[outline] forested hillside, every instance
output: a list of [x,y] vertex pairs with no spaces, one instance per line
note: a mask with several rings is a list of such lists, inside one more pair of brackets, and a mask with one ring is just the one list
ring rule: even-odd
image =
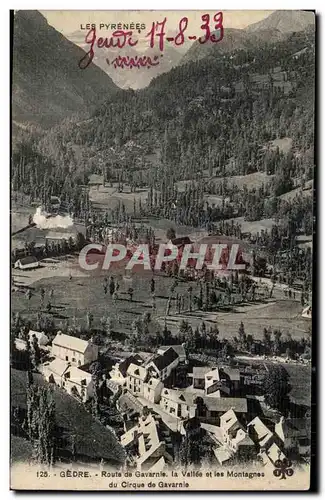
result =
[[[314,149],[314,31],[309,30],[291,34],[286,40],[248,50],[235,50],[226,56],[215,53],[215,57],[188,63],[154,79],[148,88],[140,91],[120,91],[88,119],[77,123],[69,121],[36,138],[34,144],[29,143],[16,149],[13,160],[13,190],[22,190],[32,198],[39,196],[44,203],[50,194],[55,194],[70,202],[75,212],[88,207],[87,193],[81,188],[90,173],[103,173],[104,182],[128,183],[134,191],[139,187],[146,187],[148,191],[147,212],[173,219],[180,223],[209,228],[216,222],[228,218],[244,216],[247,220],[258,220],[264,217],[287,218],[283,234],[288,236],[288,225],[295,234],[300,231],[312,233],[311,197],[284,197],[295,188],[302,186],[313,177]],[[248,181],[244,190],[239,190],[231,180],[234,175],[245,176],[259,172],[265,180],[256,187],[251,187]],[[206,203],[206,194],[216,194],[222,197],[222,205]],[[189,181],[184,191],[178,188],[178,181]],[[288,148],[278,147],[282,140],[289,144]]]

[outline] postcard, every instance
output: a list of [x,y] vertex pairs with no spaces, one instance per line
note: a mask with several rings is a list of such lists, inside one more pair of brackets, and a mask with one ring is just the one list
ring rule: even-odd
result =
[[315,11],[45,11],[19,10],[11,13],[12,46],[11,51],[11,328],[10,332],[11,410],[11,490],[77,490],[134,491],[310,490],[315,433],[312,410],[313,326],[313,270],[315,134],[315,84],[316,20]]

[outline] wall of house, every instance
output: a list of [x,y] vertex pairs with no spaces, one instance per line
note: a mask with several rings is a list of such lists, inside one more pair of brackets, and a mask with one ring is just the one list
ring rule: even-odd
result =
[[87,400],[93,396],[94,392],[94,390],[93,385],[91,381],[87,381],[87,384],[83,386],[71,380],[67,379],[66,379],[63,386],[67,392],[68,394],[73,395],[73,391],[72,388],[76,386],[77,391],[83,402],[87,401]]
[[152,368],[152,369],[156,374],[160,380],[164,381],[171,373],[173,369],[177,367],[179,363],[179,358],[176,358],[171,364],[162,370],[158,373],[154,363],[149,363],[147,368],[149,369]]
[[160,382],[154,389],[147,383],[144,384],[144,390],[143,394],[144,398],[153,403],[159,403],[163,386],[162,382]]
[[82,353],[68,349],[64,347],[53,344],[52,347],[52,352],[53,356],[57,357],[65,361],[69,361],[72,365],[77,366],[81,366],[85,364],[86,364],[85,357]]
[[194,378],[193,381],[193,386],[194,388],[203,389],[205,388],[205,380],[203,377],[202,379]]
[[119,363],[116,363],[116,365],[114,365],[112,369],[109,373],[111,379],[116,380],[122,385],[126,384],[127,380],[127,377],[123,377],[119,369]]
[[98,346],[94,344],[90,343],[87,348],[84,354],[84,364],[90,363],[97,360],[98,358]]
[[165,412],[177,417],[187,418],[189,417],[193,417],[195,416],[196,406],[190,406],[185,403],[179,403],[172,400],[162,395],[160,401],[160,405]]
[[134,377],[129,375],[127,378],[127,383],[126,385],[128,390],[130,390],[133,394],[143,396],[144,394],[144,385],[143,381]]

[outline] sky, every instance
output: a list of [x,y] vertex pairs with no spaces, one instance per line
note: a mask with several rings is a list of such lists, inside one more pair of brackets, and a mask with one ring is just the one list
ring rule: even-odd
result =
[[[189,20],[188,28],[194,36],[200,34],[201,19],[201,15],[205,13],[209,13],[212,19],[214,14],[218,11],[115,11],[53,11],[40,11],[46,18],[49,24],[66,36],[78,31],[82,32],[79,25],[89,23],[112,23],[116,22],[127,23],[146,23],[146,28],[150,29],[152,21],[161,21],[166,15],[167,19],[167,30],[175,30],[178,26],[179,20],[186,15]],[[265,10],[243,10],[239,11],[234,10],[230,11],[223,11],[224,19],[223,24],[225,28],[244,28],[250,24],[257,22],[265,18],[273,12]]]

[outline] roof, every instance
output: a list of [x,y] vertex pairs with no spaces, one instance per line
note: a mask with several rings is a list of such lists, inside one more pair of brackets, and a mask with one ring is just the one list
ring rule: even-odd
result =
[[41,332],[30,330],[28,334],[30,341],[35,334],[36,339],[37,337],[38,342],[43,344],[44,345],[48,343],[49,342],[49,338],[47,336],[44,332]]
[[170,348],[171,348],[177,353],[179,357],[184,356],[186,357],[186,352],[184,346],[185,345],[180,344],[178,345],[160,346],[157,352],[162,354],[165,352]]
[[254,443],[247,433],[242,429],[238,429],[238,430],[235,437],[231,440],[234,442],[239,446],[247,445],[254,446]]
[[127,375],[137,378],[144,381],[146,378],[148,373],[146,368],[139,366],[135,364],[131,363],[128,368],[127,371]]
[[272,463],[273,465],[275,461],[279,459],[282,460],[285,458],[286,458],[284,454],[276,443],[273,443],[270,447],[266,452],[266,455]]
[[192,242],[188,236],[183,236],[185,237],[180,237],[170,240],[173,245],[178,246],[182,246],[187,244],[191,244]]
[[152,363],[156,366],[159,371],[161,371],[166,368],[174,361],[178,358],[178,356],[174,349],[170,347],[171,348],[167,349],[163,355],[159,355],[155,357],[155,358],[151,360],[150,364]]
[[212,368],[207,366],[202,366],[204,367],[193,367],[193,379],[196,378],[196,379],[201,378],[205,378],[205,376],[208,372],[212,370]]
[[132,364],[139,366],[142,362],[142,360],[138,357],[134,355],[131,355],[131,356],[122,361],[119,365],[119,370],[124,378],[127,374],[128,367]]
[[47,365],[45,365],[47,370],[52,372],[57,375],[62,376],[66,370],[68,366],[69,366],[67,362],[62,360],[58,358],[57,358],[51,362]]
[[240,381],[240,370],[238,369],[236,369],[225,367],[221,369],[225,374],[229,376],[230,380],[235,381]]
[[127,391],[120,396],[118,400],[118,405],[120,409],[121,412],[126,412],[129,410],[134,410],[137,412],[142,412],[143,406],[144,406],[140,401],[140,400]]
[[235,413],[233,409],[232,408],[229,410],[224,414],[220,416],[221,426],[225,429],[229,430],[235,423],[239,423],[239,422]]
[[70,373],[70,377],[69,379],[72,383],[81,384],[81,380],[86,380],[88,384],[91,382],[91,374],[82,370],[77,367],[73,366],[69,366],[67,370],[66,369],[65,374],[66,376],[69,372]]
[[52,343],[52,345],[56,345],[62,347],[82,353],[84,353],[89,345],[89,341],[87,341],[71,336],[58,332]]
[[188,405],[190,406],[194,406],[197,404],[194,402],[195,398],[196,397],[192,394],[184,391],[181,391],[177,389],[170,389],[166,388],[162,390],[161,396],[175,402]]
[[160,380],[157,378],[153,377],[152,376],[148,382],[148,385],[153,389],[154,389],[160,384],[162,384]]
[[231,398],[227,397],[223,398],[222,397],[218,398],[214,398],[210,396],[204,398],[205,405],[209,411],[225,412],[232,409],[236,412],[243,413],[247,413],[247,402],[246,398]]
[[253,428],[255,432],[255,434],[260,445],[263,446],[273,435],[272,431],[265,425],[261,419],[257,415],[252,421],[248,423],[247,428]]
[[38,259],[36,257],[32,256],[29,256],[19,259],[20,264],[25,265],[26,265],[38,262]]
[[232,453],[227,449],[224,447],[220,447],[218,448],[213,450],[216,457],[219,463],[222,465],[223,463],[224,462],[228,460],[232,457]]

